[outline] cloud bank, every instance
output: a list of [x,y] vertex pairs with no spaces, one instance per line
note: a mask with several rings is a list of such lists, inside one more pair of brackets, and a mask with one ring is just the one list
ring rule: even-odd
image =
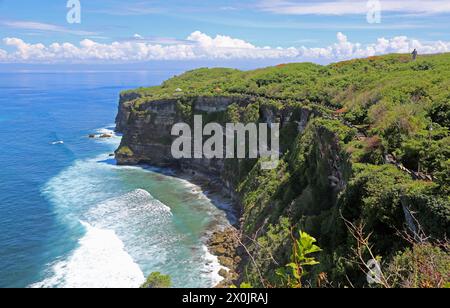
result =
[[0,62],[7,63],[83,63],[96,62],[115,63],[142,62],[156,60],[222,60],[231,59],[235,60],[256,59],[281,59],[285,60],[320,59],[331,61],[371,56],[389,53],[410,53],[415,47],[422,54],[450,52],[450,42],[441,41],[431,42],[423,42],[403,36],[388,38],[381,38],[370,44],[353,43],[341,31],[337,35],[337,42],[329,46],[313,48],[303,46],[286,48],[259,47],[243,40],[221,35],[211,37],[197,30],[187,37],[186,42],[181,41],[175,44],[163,45],[140,40],[117,42],[106,44],[99,43],[88,39],[83,40],[77,45],[69,43],[53,43],[47,46],[41,43],[31,44],[17,38],[6,38],[2,40],[8,51],[0,48]]

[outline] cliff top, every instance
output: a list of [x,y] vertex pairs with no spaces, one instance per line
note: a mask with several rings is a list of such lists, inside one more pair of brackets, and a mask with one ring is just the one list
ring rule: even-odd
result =
[[259,96],[271,99],[278,99],[310,102],[338,108],[351,107],[356,103],[367,105],[368,101],[384,98],[386,93],[392,93],[399,94],[393,99],[403,102],[412,96],[424,95],[433,96],[448,90],[448,80],[450,80],[450,54],[443,54],[427,56],[420,56],[417,61],[412,61],[411,55],[399,54],[346,61],[323,66],[310,63],[300,63],[286,64],[250,71],[241,71],[232,69],[220,68],[209,69],[205,68],[189,71],[166,81],[160,86],[124,91],[121,95],[136,94],[140,98],[135,102],[139,104],[154,100],[172,99],[184,96],[233,96],[246,95]]

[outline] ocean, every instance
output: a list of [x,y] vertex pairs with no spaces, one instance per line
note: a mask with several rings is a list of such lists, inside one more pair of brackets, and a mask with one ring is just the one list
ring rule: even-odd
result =
[[0,287],[42,287],[46,288],[67,287],[139,287],[149,273],[158,271],[171,276],[174,287],[212,287],[220,281],[218,259],[211,255],[205,246],[206,236],[214,226],[229,224],[224,209],[228,205],[226,200],[212,202],[205,192],[190,182],[176,177],[172,171],[150,167],[118,167],[110,155],[120,144],[120,135],[107,139],[89,139],[88,134],[112,133],[118,105],[118,95],[121,90],[157,84],[179,72],[173,71],[139,72],[0,73],[0,139],[2,143],[0,157]]

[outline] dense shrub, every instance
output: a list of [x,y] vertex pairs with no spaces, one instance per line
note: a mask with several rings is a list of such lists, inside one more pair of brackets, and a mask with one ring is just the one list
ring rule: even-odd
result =
[[449,287],[450,277],[450,254],[438,247],[433,246],[430,244],[415,244],[412,248],[408,248],[403,252],[398,254],[389,265],[386,273],[392,286],[406,288],[440,288]]
[[152,289],[155,288],[170,288],[172,284],[170,276],[164,275],[158,272],[153,272],[155,273],[150,274],[146,281],[141,287],[142,288]]

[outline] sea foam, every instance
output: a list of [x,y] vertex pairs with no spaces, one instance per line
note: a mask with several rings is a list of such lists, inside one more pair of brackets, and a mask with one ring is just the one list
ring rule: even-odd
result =
[[[209,253],[201,237],[205,234],[194,235],[190,221],[183,216],[187,211],[203,224],[204,220],[217,222],[221,224],[226,222],[225,214],[214,206],[197,186],[152,168],[124,167],[115,165],[107,152],[94,158],[79,160],[48,182],[42,190],[43,195],[53,204],[55,217],[74,234],[79,234],[81,220],[86,233],[81,234],[76,248],[47,267],[42,281],[32,285],[32,287],[137,287],[144,281],[144,276],[154,271],[159,271],[172,276],[174,286],[201,287],[212,287],[223,279],[217,274],[222,268],[215,257]],[[150,185],[163,185],[169,194],[182,195],[181,199],[170,197],[171,202],[176,202],[177,210],[174,214],[170,207],[157,199],[144,188]],[[102,142],[112,149],[118,146],[121,137],[115,135],[110,139],[102,140],[96,139],[91,142]],[[111,130],[103,129],[97,132],[112,134]]]
[[[146,190],[138,189],[116,198],[112,198],[100,203],[86,212],[79,215],[85,220],[80,222],[86,230],[86,234],[79,240],[78,246],[69,257],[50,266],[48,278],[31,286],[49,288],[55,287],[70,288],[87,287],[104,288],[139,287],[144,281],[144,274],[130,252],[140,261],[144,263],[151,258],[156,263],[163,263],[166,257],[166,253],[161,243],[168,243],[166,227],[170,222],[171,213],[170,208],[155,199]],[[150,223],[154,228],[145,230]],[[150,238],[147,232],[153,230]],[[127,243],[127,248],[122,240],[123,238]],[[171,237],[176,240],[176,235]]]
[[143,272],[124,249],[124,244],[112,230],[106,230],[94,227],[85,222],[81,222],[86,229],[86,235],[79,240],[79,246],[67,260],[60,261],[50,267],[54,275],[38,283],[31,286],[35,288],[50,288],[54,287],[71,288],[122,288],[139,287],[145,280]]

